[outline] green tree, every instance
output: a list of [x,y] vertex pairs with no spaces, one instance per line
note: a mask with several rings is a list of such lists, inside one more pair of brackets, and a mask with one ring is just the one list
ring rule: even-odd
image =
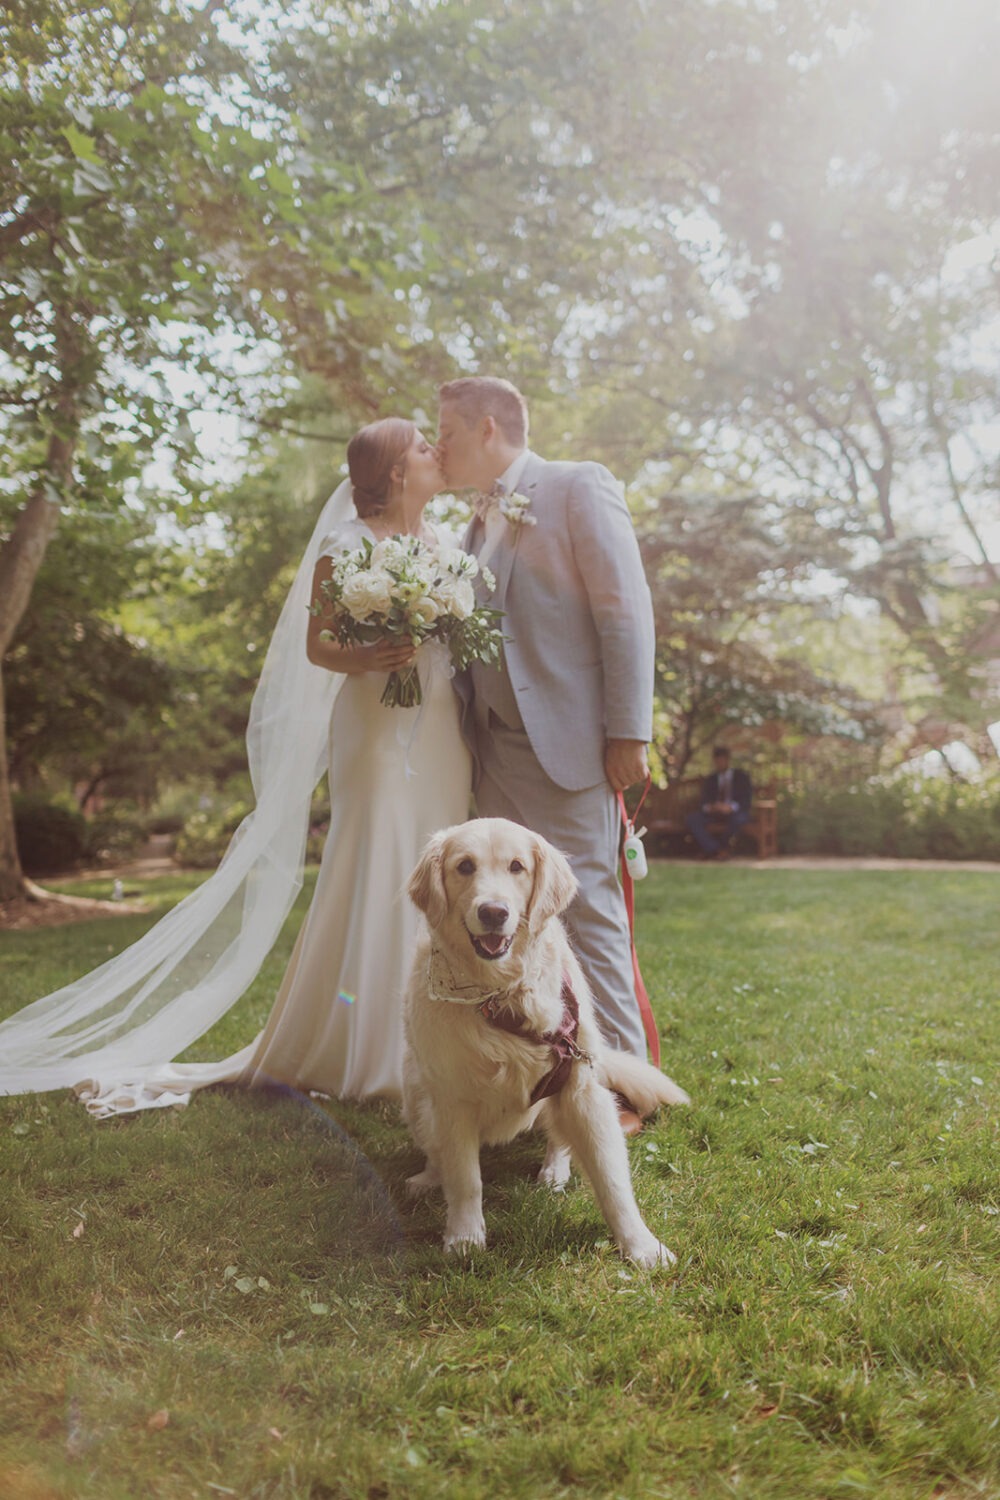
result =
[[[154,445],[166,436],[183,451],[190,433],[163,391],[137,373],[195,351],[195,330],[211,330],[239,312],[222,251],[227,237],[255,225],[265,200],[256,176],[266,149],[238,108],[226,102],[246,76],[244,61],[215,35],[216,0],[199,12],[158,0],[83,5],[22,4],[7,11],[0,58],[0,353],[3,375],[2,470],[7,480],[0,515],[0,656],[10,647],[62,509],[115,511]],[[21,884],[10,816],[3,720],[0,716],[0,900],[18,892]],[[175,329],[182,319],[189,333],[178,341]]]
[[[690,59],[718,128],[694,137],[700,204],[693,214],[677,195],[639,197],[661,149],[666,177],[674,154],[658,135],[623,180],[620,203],[633,196],[638,223],[650,233],[622,268],[618,291],[580,356],[576,421],[597,433],[624,470],[689,476],[707,491],[719,480],[765,492],[813,550],[816,576],[837,575],[843,595],[873,601],[893,628],[907,711],[979,724],[995,712],[977,666],[976,645],[993,604],[988,588],[963,601],[951,584],[950,561],[962,549],[985,574],[997,577],[982,527],[995,511],[996,444],[998,284],[988,262],[962,270],[961,245],[994,229],[1000,184],[994,81],[1000,56],[1000,18],[987,0],[961,0],[957,7],[803,0],[794,7],[712,6],[717,53],[705,72],[709,49]],[[656,12],[649,56],[661,57],[671,19]],[[672,224],[681,259],[665,260],[655,236]]]
[[715,741],[739,731],[744,739],[758,731],[757,751],[764,759],[767,747],[759,732],[776,728],[801,736],[835,736],[856,741],[880,737],[876,706],[829,671],[823,675],[808,664],[789,638],[788,622],[793,612],[820,619],[828,603],[819,593],[803,604],[801,584],[812,576],[814,556],[790,535],[781,511],[758,494],[697,493],[682,489],[661,496],[646,510],[640,541],[652,590],[657,632],[657,748],[662,767],[671,779],[682,777]]
[[148,796],[158,770],[158,739],[173,699],[180,690],[179,676],[163,649],[121,623],[122,604],[138,592],[149,593],[179,584],[176,567],[165,566],[164,550],[150,534],[151,520],[145,513],[125,509],[97,517],[85,509],[67,515],[46,552],[35,581],[31,608],[26,613],[5,661],[9,767],[12,781],[28,790],[39,780],[74,785],[82,806],[92,794],[109,788]]

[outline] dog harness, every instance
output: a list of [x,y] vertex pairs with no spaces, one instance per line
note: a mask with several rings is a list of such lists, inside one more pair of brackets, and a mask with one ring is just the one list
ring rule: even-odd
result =
[[579,1005],[568,978],[564,975],[561,992],[563,1011],[559,1026],[553,1031],[538,1034],[502,1004],[502,996],[491,996],[478,1007],[481,1015],[493,1026],[521,1039],[550,1049],[552,1065],[535,1086],[528,1102],[532,1104],[559,1093],[568,1081],[574,1063],[578,1061],[591,1062],[590,1056],[579,1047],[576,1040],[579,1028]]

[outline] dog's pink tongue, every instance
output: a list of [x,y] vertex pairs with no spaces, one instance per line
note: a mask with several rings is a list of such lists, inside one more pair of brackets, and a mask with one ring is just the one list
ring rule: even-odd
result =
[[477,940],[480,946],[491,955],[496,955],[503,951],[508,941],[505,935],[501,933],[484,933],[479,936]]

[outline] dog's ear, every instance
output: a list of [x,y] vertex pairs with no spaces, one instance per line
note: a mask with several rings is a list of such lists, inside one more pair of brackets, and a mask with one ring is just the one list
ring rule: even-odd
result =
[[411,875],[408,885],[408,894],[413,902],[426,916],[430,926],[435,929],[443,920],[448,908],[443,876],[444,850],[448,830],[432,836]]
[[565,856],[540,836],[534,835],[535,866],[532,892],[527,911],[529,922],[529,932],[538,932],[547,920],[566,909],[576,892],[578,883]]

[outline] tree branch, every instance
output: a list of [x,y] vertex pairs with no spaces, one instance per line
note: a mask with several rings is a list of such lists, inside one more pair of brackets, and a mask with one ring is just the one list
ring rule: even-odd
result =
[[890,495],[893,468],[894,448],[891,434],[879,410],[878,405],[868,383],[863,376],[859,376],[855,383],[878,434],[882,447],[882,464],[876,465],[863,455],[863,460],[875,486],[886,539],[895,541],[897,534],[890,504]]
[[979,554],[980,560],[993,584],[1000,583],[1000,571],[992,561],[973,519],[967,509],[953,464],[950,445],[951,438],[931,396],[928,400],[928,421],[938,441],[945,467],[953,502]]
[[38,214],[32,209],[27,209],[6,225],[0,227],[0,258],[31,235],[38,232],[47,232],[51,230],[55,221],[47,216]]

